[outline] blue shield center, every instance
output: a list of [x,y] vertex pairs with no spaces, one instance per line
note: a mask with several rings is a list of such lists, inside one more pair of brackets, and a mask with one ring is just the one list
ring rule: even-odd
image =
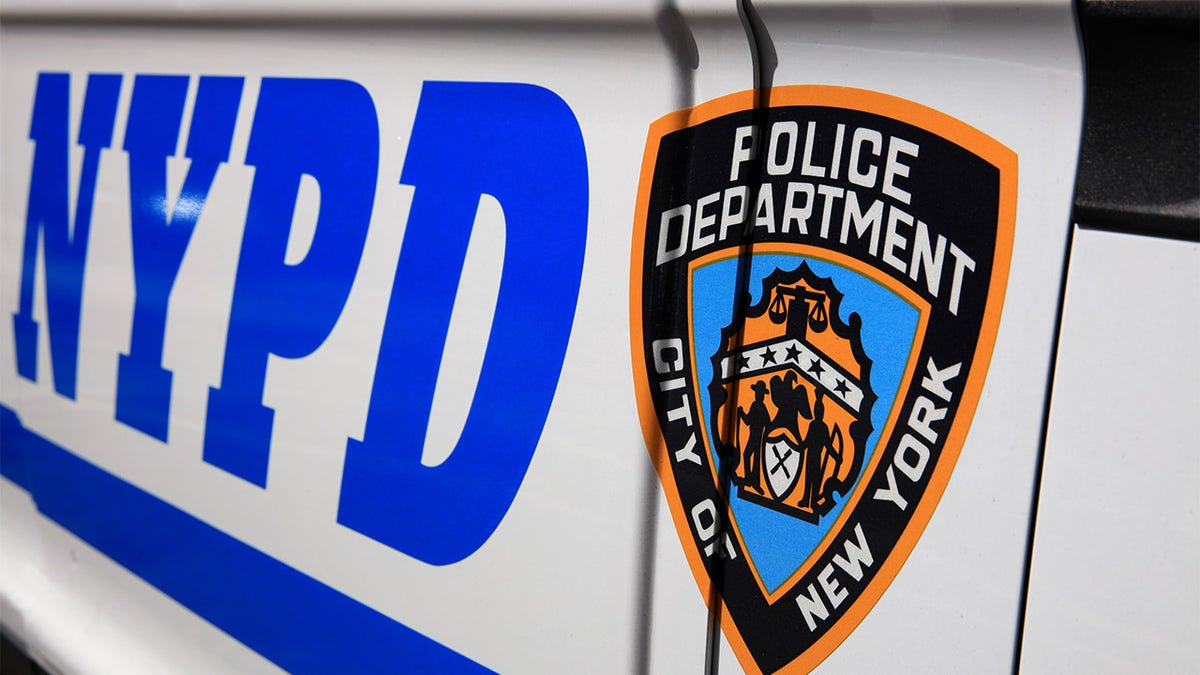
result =
[[[875,281],[845,267],[822,260],[786,254],[758,254],[752,258],[749,285],[751,307],[761,300],[763,280],[777,269],[791,272],[805,261],[817,276],[830,278],[843,296],[838,312],[845,322],[853,312],[862,316],[861,346],[873,362],[869,382],[878,398],[871,411],[872,430],[863,450],[863,468],[869,465],[895,400],[911,353],[921,312],[905,299]],[[749,558],[768,592],[774,592],[810,557],[861,483],[861,472],[851,488],[816,525],[742,499],[731,490],[731,509]],[[701,417],[706,423],[708,452],[717,465],[715,431],[709,423],[712,412],[708,389],[713,376],[711,358],[721,347],[721,331],[732,322],[738,259],[730,258],[698,266],[692,272],[692,331]]]

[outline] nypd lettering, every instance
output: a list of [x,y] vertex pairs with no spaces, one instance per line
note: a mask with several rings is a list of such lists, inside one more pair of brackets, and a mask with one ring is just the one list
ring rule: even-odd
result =
[[1006,285],[1015,209],[1015,156],[1000,144],[958,121],[910,102],[862,90],[803,86],[772,89],[769,109],[753,109],[753,93],[736,94],[667,116],[651,126],[640,188],[633,250],[632,315],[635,381],[646,439],[695,577],[706,599],[714,582],[722,608],[712,607],[742,664],[749,672],[807,672],[834,650],[871,609],[911,550],[949,479],[982,387]]
[[[19,301],[10,326],[17,374],[29,382],[51,380],[58,396],[76,400],[81,318],[89,275],[93,204],[127,199],[132,265],[125,290],[133,308],[127,353],[115,353],[115,420],[168,446],[177,382],[164,361],[164,340],[177,300],[173,288],[221,167],[244,162],[248,197],[234,275],[230,300],[199,308],[208,323],[227,326],[220,354],[191,356],[222,363],[219,381],[191,396],[204,398],[203,461],[235,478],[266,489],[276,411],[263,400],[269,359],[301,359],[317,351],[337,328],[357,278],[380,184],[381,129],[372,95],[357,82],[330,79],[262,78],[255,90],[242,77],[88,74],[82,101],[72,101],[72,74],[43,72],[37,79],[29,136],[34,145],[21,260]],[[506,83],[425,82],[401,173],[385,180],[412,188],[408,221],[381,225],[404,230],[392,284],[377,290],[387,301],[376,353],[361,354],[375,365],[364,434],[328,451],[345,453],[336,522],[417,559],[442,566],[470,556],[492,535],[516,495],[538,443],[560,375],[578,297],[587,227],[588,187],[583,137],[572,110],[558,96],[539,86]],[[450,458],[436,466],[422,464],[422,451],[447,337],[478,206],[486,193],[503,207],[505,240],[499,291],[470,411]],[[314,184],[320,197],[308,247],[294,260],[290,245],[304,181]],[[98,193],[101,157],[117,152],[128,168],[128,194]],[[239,119],[249,120],[244,156],[230,156]],[[309,392],[314,416],[335,392]],[[183,167],[182,187],[170,191],[172,169]],[[44,319],[34,310],[37,295],[45,299]],[[68,169],[76,152],[83,157],[77,173]]]

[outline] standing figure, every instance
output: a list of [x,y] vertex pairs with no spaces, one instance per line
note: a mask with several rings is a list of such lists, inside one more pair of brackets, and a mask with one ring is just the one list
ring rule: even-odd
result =
[[770,421],[770,414],[764,402],[767,391],[767,385],[761,380],[752,384],[752,389],[755,393],[755,401],[751,404],[748,412],[739,406],[738,411],[740,421],[746,423],[749,428],[748,440],[743,450],[743,464],[745,468],[744,485],[762,494],[760,483],[760,460],[766,428]]
[[802,442],[802,438],[799,428],[799,417],[810,420],[812,416],[807,391],[803,386],[796,386],[797,376],[794,371],[789,370],[784,377],[774,376],[770,382],[770,390],[773,402],[777,408],[777,412],[772,422],[772,427],[779,427],[791,431],[794,441],[798,443]]
[[825,465],[823,460],[826,454],[835,452],[830,431],[824,420],[823,394],[818,390],[813,407],[813,417],[804,440],[805,490],[807,506],[816,514]]

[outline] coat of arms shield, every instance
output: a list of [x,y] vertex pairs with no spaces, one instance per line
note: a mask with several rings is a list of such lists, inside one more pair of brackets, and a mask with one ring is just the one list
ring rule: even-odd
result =
[[777,269],[764,280],[760,301],[748,310],[741,324],[732,324],[721,331],[722,343],[712,358],[713,378],[708,390],[717,455],[732,457],[732,473],[739,497],[815,523],[830,510],[858,476],[866,440],[872,426],[870,415],[875,396],[870,386],[871,359],[863,352],[861,337],[862,318],[856,312],[843,322],[839,312],[842,296],[830,278],[816,278],[807,262],[789,272]]

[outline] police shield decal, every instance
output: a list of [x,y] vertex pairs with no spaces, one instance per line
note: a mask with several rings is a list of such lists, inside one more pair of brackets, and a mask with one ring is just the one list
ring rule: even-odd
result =
[[643,433],[693,573],[706,599],[715,582],[723,631],[747,672],[805,672],[821,662],[858,625],[905,562],[949,480],[984,382],[1003,303],[1015,220],[1017,158],[1008,148],[956,119],[912,102],[873,92],[824,85],[773,88],[768,108],[756,108],[753,91],[735,94],[665,116],[651,126],[640,180],[632,255],[631,316],[634,375]]

